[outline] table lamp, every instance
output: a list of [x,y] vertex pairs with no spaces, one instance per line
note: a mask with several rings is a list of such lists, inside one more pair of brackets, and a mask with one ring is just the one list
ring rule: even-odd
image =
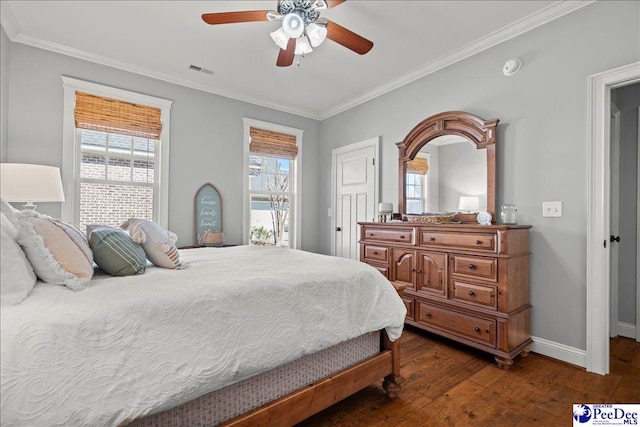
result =
[[459,200],[459,206],[458,208],[460,212],[479,212],[479,197],[473,196],[462,196]]
[[12,163],[0,163],[0,195],[6,202],[26,202],[22,209],[28,209],[35,210],[36,206],[33,202],[61,202],[65,201],[60,172],[60,168],[44,165]]
[[393,211],[393,203],[389,202],[380,202],[379,205],[378,209],[380,222],[387,222],[387,215],[392,213]]

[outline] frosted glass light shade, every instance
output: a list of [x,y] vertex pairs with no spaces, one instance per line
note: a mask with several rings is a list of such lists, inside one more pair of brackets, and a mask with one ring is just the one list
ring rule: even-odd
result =
[[469,212],[475,212],[479,211],[479,197],[473,196],[461,196],[459,202],[459,210]]
[[379,205],[378,209],[379,213],[384,214],[392,213],[393,211],[393,203],[389,202],[381,202],[383,203],[379,203]]
[[319,25],[315,23],[311,23],[306,27],[307,36],[308,36],[312,47],[316,47],[323,43],[327,35],[327,31],[326,27]]
[[289,40],[289,36],[287,36],[282,27],[277,30],[271,33],[270,34],[275,43],[282,49],[286,50],[288,41]]
[[295,52],[296,55],[302,55],[310,53],[313,51],[308,39],[305,35],[296,39],[296,43]]
[[6,163],[0,164],[0,197],[9,202],[27,202],[28,207],[33,206],[33,202],[61,202],[65,201],[60,172],[60,168],[50,166],[30,164]]
[[283,19],[282,28],[287,36],[291,38],[296,38],[300,37],[303,33],[305,28],[304,21],[298,14],[294,13],[288,13]]

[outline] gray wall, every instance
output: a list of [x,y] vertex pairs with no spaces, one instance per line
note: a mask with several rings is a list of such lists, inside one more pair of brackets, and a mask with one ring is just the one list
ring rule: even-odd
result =
[[619,228],[621,239],[619,246],[618,275],[618,322],[634,325],[636,324],[637,298],[636,291],[636,266],[638,262],[637,243],[637,207],[638,187],[637,183],[638,163],[638,146],[639,142],[638,127],[638,109],[640,105],[640,83],[612,90],[612,97],[620,111],[620,157],[619,161],[620,175],[620,195]]
[[[179,245],[194,244],[194,195],[201,185],[208,182],[214,184],[221,194],[223,205],[223,227],[228,243],[241,243],[243,227],[242,221],[243,197],[243,117],[271,122],[304,130],[302,154],[302,248],[311,251],[318,251],[318,217],[319,165],[313,160],[319,157],[319,125],[317,121],[222,97],[16,43],[11,43],[9,67],[11,86],[9,97],[10,120],[8,131],[8,162],[29,162],[62,166],[62,114],[63,98],[62,75],[173,100],[171,123],[169,195],[169,229],[179,236]],[[53,216],[60,216],[60,204],[42,204],[39,210]]]
[[8,154],[8,110],[9,74],[9,40],[4,30],[0,28],[0,162],[5,162]]
[[[530,282],[532,335],[578,349],[586,349],[586,252],[587,218],[587,77],[592,74],[640,60],[640,2],[597,2],[348,111],[323,121],[321,126],[322,154],[322,170],[327,172],[321,185],[323,205],[319,210],[324,213],[330,205],[331,149],[375,136],[381,135],[381,200],[397,202],[397,150],[395,143],[402,140],[411,129],[426,117],[442,111],[459,110],[471,112],[485,119],[499,118],[497,156],[497,204],[516,203],[519,209],[519,223],[532,225],[530,240],[531,259]],[[542,201],[563,201],[563,218],[542,218]],[[523,69],[511,78],[502,75],[502,65],[511,57],[521,57]],[[330,252],[330,220],[325,217],[320,225],[323,251]]]

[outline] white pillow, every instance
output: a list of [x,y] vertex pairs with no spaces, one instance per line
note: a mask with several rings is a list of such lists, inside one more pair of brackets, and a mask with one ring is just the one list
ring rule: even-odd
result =
[[18,242],[22,247],[36,274],[43,282],[64,285],[75,291],[83,289],[90,281],[94,273],[93,256],[90,246],[84,234],[72,224],[33,212],[22,211],[19,215],[20,223]]
[[0,212],[0,246],[0,305],[17,304],[24,300],[28,295],[36,283],[37,278],[32,267],[27,260],[24,253],[16,241],[17,233],[16,229],[4,212]]
[[177,235],[169,231],[166,231],[156,223],[147,220],[134,218],[131,218],[121,225],[122,229],[128,231],[131,238],[135,243],[140,243],[148,259],[156,266],[170,269],[183,268],[187,266],[181,262],[176,245],[177,239]]

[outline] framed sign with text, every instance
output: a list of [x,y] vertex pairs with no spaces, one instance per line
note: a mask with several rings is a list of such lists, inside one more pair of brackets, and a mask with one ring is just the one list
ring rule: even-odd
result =
[[206,245],[205,236],[205,232],[209,236],[219,235],[222,236],[222,205],[220,196],[216,188],[212,184],[208,183],[201,186],[197,192],[195,198],[195,221],[196,241],[198,245]]

